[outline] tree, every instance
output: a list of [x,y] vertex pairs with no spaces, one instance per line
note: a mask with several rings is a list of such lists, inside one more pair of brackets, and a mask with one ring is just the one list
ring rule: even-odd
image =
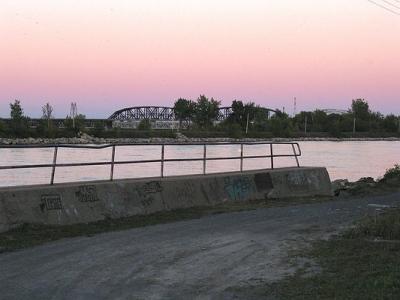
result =
[[242,126],[242,124],[245,112],[244,105],[242,101],[238,100],[234,100],[231,105],[232,111],[231,115],[229,115],[228,120],[228,121],[232,123],[236,123]]
[[194,118],[195,123],[201,128],[207,128],[212,126],[214,121],[217,119],[219,111],[220,102],[215,100],[212,98],[209,100],[206,96],[202,95],[200,95],[200,96],[197,100],[195,107]]
[[269,121],[269,112],[264,108],[257,106],[254,109],[254,118],[252,119],[254,123],[252,128],[258,131],[266,131],[270,122]]
[[371,111],[370,111],[368,102],[363,99],[355,99],[357,100],[352,100],[351,111],[356,119],[362,120],[366,121],[369,120],[370,115]]
[[10,103],[10,107],[11,125],[14,132],[17,136],[21,136],[26,134],[28,129],[28,118],[24,116],[23,111],[21,104],[19,100],[15,100],[14,103]]
[[75,118],[75,126],[78,131],[84,131],[86,125],[85,124],[86,116],[82,114],[78,114]]
[[385,131],[390,132],[396,132],[399,130],[399,126],[400,118],[396,117],[396,116],[392,114],[387,116],[386,116],[383,121],[383,127]]
[[288,115],[288,114],[279,110],[276,110],[276,111],[275,115],[271,118],[270,122],[271,130],[274,135],[274,136],[281,137],[290,137],[293,131],[293,128],[291,120]]
[[289,118],[280,118],[276,116],[273,116],[270,121],[270,128],[272,132],[275,137],[290,137],[292,133],[292,125]]
[[249,102],[245,104],[242,101],[238,100],[234,100],[231,105],[232,109],[232,113],[228,118],[228,122],[232,123],[239,124],[243,131],[244,130],[245,130],[248,124],[246,123],[254,123],[255,121],[256,116],[259,111],[258,112],[259,108],[258,106],[257,108],[253,102]]
[[313,131],[322,132],[327,131],[329,126],[328,121],[328,116],[324,111],[320,110],[315,110],[312,115]]
[[[80,131],[83,131],[85,128],[85,122],[86,116],[82,114],[77,114],[79,115],[75,116],[74,120],[69,116],[66,117],[64,124],[67,130],[76,134],[77,133]],[[75,122],[75,126],[74,128],[74,124]]]
[[48,103],[46,103],[42,108],[42,119],[43,119],[47,121],[47,129],[49,130],[51,127],[51,119],[53,119],[53,107]]
[[174,112],[176,117],[179,121],[179,127],[181,127],[183,121],[187,121],[191,119],[193,117],[195,109],[195,104],[193,101],[181,98],[180,98],[174,102]]
[[296,127],[296,129],[300,130],[303,132],[310,132],[312,128],[313,122],[313,112],[301,111],[301,112],[294,116],[293,120]]
[[0,120],[0,136],[2,136],[6,131],[6,127],[3,121]]
[[14,103],[10,103],[10,115],[12,120],[18,122],[22,120],[23,118],[23,110],[22,108],[19,100],[15,100]]

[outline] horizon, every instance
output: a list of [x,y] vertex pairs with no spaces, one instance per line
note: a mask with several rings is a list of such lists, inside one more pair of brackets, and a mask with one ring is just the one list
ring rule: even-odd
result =
[[2,54],[0,58],[0,117],[9,117],[9,103],[20,100],[26,116],[41,117],[41,107],[48,101],[54,108],[54,117],[62,118],[69,114],[70,102],[77,102],[79,112],[90,118],[109,117],[114,111],[131,106],[171,106],[180,97],[195,100],[201,93],[220,101],[224,107],[236,99],[275,109],[284,109],[289,114],[293,114],[293,98],[297,97],[297,112],[319,109],[349,109],[352,99],[363,98],[370,104],[371,111],[400,115],[398,79],[400,75],[400,39],[400,17],[365,0],[346,1],[342,0],[315,1],[307,0],[295,3],[288,0],[275,1],[245,0],[197,1],[193,0],[145,1],[97,1],[95,6],[89,1],[62,1],[40,0],[33,2],[21,0],[3,2],[0,14],[0,36],[2,40]]
[[[111,115],[120,110],[137,107],[164,107],[173,108],[175,103],[171,103],[171,105],[140,105],[129,107],[122,107],[112,112],[106,116],[92,116],[94,117],[87,116],[84,112],[80,111],[78,106],[77,114],[82,114],[88,119],[108,119]],[[341,109],[333,108],[318,108],[310,110],[297,110],[296,115],[302,112],[314,112],[318,110],[326,111],[331,110],[335,110],[345,112],[343,111],[351,112],[351,102],[349,106],[350,107]],[[294,114],[287,111],[285,107],[281,108],[274,108],[262,106],[255,103],[253,103],[257,106],[274,110],[279,110],[287,113],[289,117],[294,117]],[[22,103],[20,103],[23,110],[23,114],[27,117],[33,119],[39,119],[43,116],[39,114],[37,115],[30,115],[26,114]],[[70,109],[64,116],[54,115],[53,118],[56,119],[63,119],[70,116]],[[0,114],[0,119],[10,119],[10,115],[6,116],[1,116]],[[231,105],[224,105],[221,103],[219,108],[231,107]],[[384,116],[389,115],[397,115],[393,113],[389,113],[387,114],[383,114]],[[382,113],[379,111],[375,111],[370,108],[371,112],[375,112]],[[196,99],[185,99],[190,100],[196,101]],[[205,95],[209,100],[213,97],[208,97]],[[244,101],[243,104],[247,104]],[[69,109],[72,107],[70,105]],[[356,100],[358,99],[353,99]],[[10,113],[10,108],[9,111]]]

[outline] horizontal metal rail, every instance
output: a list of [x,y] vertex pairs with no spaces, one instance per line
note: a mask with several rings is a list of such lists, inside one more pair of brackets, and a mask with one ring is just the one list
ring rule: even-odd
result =
[[242,145],[296,145],[299,152],[300,150],[299,144],[296,142],[211,142],[203,143],[205,142],[177,143],[153,143],[123,143],[101,144],[0,144],[0,148],[52,148],[56,147],[61,148],[72,148],[95,149],[102,149],[109,148],[114,146],[118,147],[125,146],[163,146],[161,145],[168,146],[205,146]]
[[[116,165],[154,163],[161,163],[161,177],[164,177],[165,163],[172,162],[184,162],[189,161],[196,162],[203,161],[203,174],[207,174],[206,169],[206,161],[236,160],[240,160],[240,172],[243,172],[243,161],[246,159],[270,159],[271,169],[274,169],[274,158],[289,157],[294,157],[296,162],[297,167],[300,167],[298,157],[302,155],[300,147],[298,143],[292,142],[275,143],[269,142],[250,142],[246,143],[240,142],[234,142],[232,143],[166,143],[162,144],[148,143],[126,143],[98,145],[71,145],[57,144],[35,145],[0,145],[0,149],[21,149],[44,148],[54,148],[53,159],[53,163],[43,164],[16,165],[0,166],[0,170],[24,169],[39,168],[52,168],[50,184],[54,184],[55,172],[58,167],[100,166],[111,166],[110,173],[110,180],[112,181],[114,177],[114,169]],[[57,163],[57,153],[60,148],[79,149],[101,149],[112,148],[111,161],[86,162],[82,163]],[[115,161],[116,148],[126,146],[161,146],[161,159],[133,160],[119,161]],[[191,158],[165,158],[165,146],[203,146],[203,156]],[[240,145],[240,156],[212,157],[207,157],[207,146],[230,146],[233,145]],[[244,145],[266,145],[271,154],[263,155],[244,155]],[[273,145],[290,145],[292,150],[293,154],[274,154]]]

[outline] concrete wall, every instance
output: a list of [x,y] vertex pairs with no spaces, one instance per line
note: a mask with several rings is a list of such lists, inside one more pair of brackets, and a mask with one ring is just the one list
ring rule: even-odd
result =
[[329,175],[325,168],[282,168],[284,169],[250,171],[239,173],[229,173],[206,175],[171,177],[162,179],[158,178],[147,179],[123,180],[82,183],[59,184],[51,186],[47,185],[0,189],[0,232],[25,223],[57,224],[61,225],[79,223],[86,223],[107,218],[116,218],[154,213],[158,211],[197,206],[212,205],[229,201],[246,201],[250,199],[259,199],[280,198],[304,196],[328,196],[332,194]]

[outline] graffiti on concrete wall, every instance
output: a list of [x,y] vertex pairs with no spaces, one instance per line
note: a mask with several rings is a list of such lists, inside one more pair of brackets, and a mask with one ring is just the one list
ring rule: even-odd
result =
[[76,193],[75,192],[76,196],[80,202],[94,202],[99,201],[99,199],[97,193],[96,186],[92,185],[82,185],[84,186],[79,186],[79,189]]
[[302,173],[298,172],[292,172],[294,173],[289,173],[287,176],[288,184],[296,186],[303,185],[307,184],[307,180],[306,176]]
[[141,188],[144,194],[148,194],[159,193],[163,190],[161,185],[160,182],[156,181],[151,181],[153,182],[149,182],[143,185]]
[[252,181],[250,177],[244,176],[242,177],[233,178],[231,177],[225,177],[224,180],[224,189],[225,191],[228,195],[231,200],[242,200],[250,196],[254,191],[254,186],[252,185]]
[[148,207],[152,205],[154,201],[154,195],[162,192],[163,191],[163,187],[162,187],[160,182],[156,181],[152,181],[147,183],[146,183],[136,188],[136,192],[139,198],[141,203],[144,207]]
[[45,209],[46,210],[48,211],[51,210],[61,210],[64,208],[63,207],[60,194],[45,194],[47,195],[42,195],[41,198],[40,208],[43,213]]
[[292,172],[287,175],[287,182],[289,187],[293,190],[300,190],[311,187],[318,188],[318,178],[314,175],[310,173],[306,174],[301,172]]

